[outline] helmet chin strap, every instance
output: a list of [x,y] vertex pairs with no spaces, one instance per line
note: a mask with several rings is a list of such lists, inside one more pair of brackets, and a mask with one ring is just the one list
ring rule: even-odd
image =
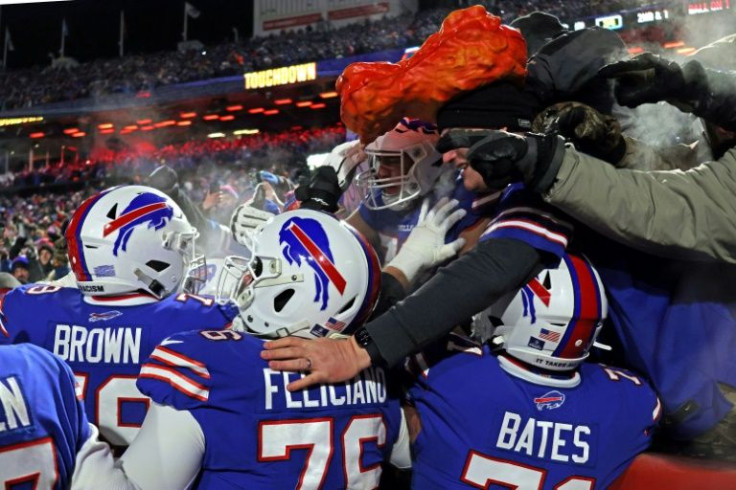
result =
[[146,274],[137,267],[133,272],[140,281],[144,283],[150,293],[154,295],[156,298],[160,299],[166,295],[167,293],[164,286],[158,281],[152,278]]

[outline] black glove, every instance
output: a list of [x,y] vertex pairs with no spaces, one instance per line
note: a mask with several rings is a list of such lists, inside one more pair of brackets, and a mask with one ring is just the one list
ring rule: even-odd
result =
[[559,134],[574,144],[576,148],[587,154],[613,164],[618,163],[626,153],[626,143],[621,132],[621,126],[614,117],[602,114],[590,106],[577,102],[561,102],[548,107],[537,116],[532,125],[533,132],[548,134],[554,133]]
[[338,202],[342,194],[335,169],[329,166],[324,166],[318,168],[308,183],[302,183],[295,191],[295,196],[297,200],[301,202],[300,208],[304,208],[333,213],[338,210]]
[[486,184],[493,189],[499,189],[513,181],[523,181],[529,189],[538,192],[544,192],[552,185],[561,165],[564,154],[564,139],[557,135],[544,135],[531,133],[521,136],[503,131],[489,131],[487,136],[473,145],[470,149],[467,157],[473,169],[480,173]]
[[452,150],[471,147],[476,143],[486,138],[486,137],[494,131],[486,129],[465,129],[460,128],[449,130],[441,137],[436,145],[436,150],[441,153],[446,153]]
[[620,104],[633,107],[643,103],[666,100],[685,112],[689,112],[729,131],[736,131],[736,76],[733,72],[713,70],[704,67],[696,60],[691,60],[681,66],[650,53],[645,53],[630,60],[615,63],[602,67],[599,74],[611,78],[617,78],[615,93]]
[[697,67],[692,66],[685,69],[676,63],[651,53],[644,53],[629,60],[621,61],[607,65],[601,68],[599,72],[603,77],[616,79],[615,88],[615,94],[618,102],[623,106],[634,107],[644,103],[654,103],[666,100],[685,110],[697,100],[700,91],[707,89],[707,81],[704,76],[702,66],[696,62]]

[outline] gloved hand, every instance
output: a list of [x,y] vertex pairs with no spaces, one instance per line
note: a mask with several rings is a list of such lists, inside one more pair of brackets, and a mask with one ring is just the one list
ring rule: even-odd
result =
[[301,184],[295,191],[295,196],[297,200],[301,202],[301,208],[311,209],[333,213],[338,210],[338,202],[342,194],[335,169],[328,166],[324,166],[318,168],[308,183]]
[[532,129],[535,133],[552,134],[559,134],[574,144],[576,148],[583,152],[610,163],[615,164],[621,160],[626,152],[626,142],[622,134],[620,124],[614,117],[602,114],[590,106],[577,102],[561,102],[548,107],[537,116],[532,125]]
[[252,237],[258,227],[264,224],[276,214],[258,208],[264,205],[265,201],[259,194],[258,188],[256,190],[255,197],[249,201],[237,207],[231,216],[230,227],[235,241],[240,244],[249,248],[252,247]]
[[443,198],[429,211],[429,199],[425,198],[422,204],[418,221],[401,248],[399,252],[387,266],[397,269],[405,276],[409,283],[413,282],[420,273],[440,264],[450,258],[455,256],[465,243],[465,238],[459,238],[445,245],[445,237],[449,229],[466,215],[466,209],[457,209],[458,201]]
[[529,189],[538,192],[544,192],[553,184],[564,155],[564,139],[560,136],[529,133],[522,136],[499,130],[479,130],[452,129],[441,138],[438,145],[448,151],[455,142],[469,143],[474,142],[468,151],[467,158],[472,168],[481,174],[487,186],[492,189],[502,189],[511,182],[523,181]]
[[692,61],[683,66],[651,53],[644,53],[629,60],[621,61],[604,66],[600,69],[599,74],[607,78],[616,78],[615,93],[618,102],[623,106],[634,107],[644,103],[654,103],[665,100],[670,102],[687,112],[698,98],[701,92],[707,90],[707,81],[702,66],[696,61]]

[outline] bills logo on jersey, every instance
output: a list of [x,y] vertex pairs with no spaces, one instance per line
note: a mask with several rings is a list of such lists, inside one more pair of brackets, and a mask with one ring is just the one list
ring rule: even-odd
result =
[[165,226],[167,222],[173,218],[173,208],[168,205],[165,198],[149,192],[143,192],[133,199],[120,216],[104,226],[103,236],[107,237],[112,233],[119,231],[113,247],[113,255],[117,256],[119,248],[126,252],[127,244],[134,230],[139,227],[144,226],[158,230]]
[[564,394],[560,392],[555,390],[556,391],[551,391],[533,399],[538,411],[547,410],[551,410],[556,409],[560,407],[564,404],[566,398]]
[[100,321],[105,321],[113,319],[117,317],[122,316],[122,312],[115,310],[110,311],[101,313],[91,313],[89,316],[89,322],[94,323]]
[[334,260],[328,237],[320,223],[316,219],[294,217],[285,222],[279,233],[279,241],[282,246],[282,254],[289,264],[295,264],[301,268],[303,260],[312,269],[315,275],[316,294],[313,302],[321,302],[321,310],[325,310],[329,300],[329,285],[333,284],[340,294],[344,293],[346,286],[346,281],[334,264]]

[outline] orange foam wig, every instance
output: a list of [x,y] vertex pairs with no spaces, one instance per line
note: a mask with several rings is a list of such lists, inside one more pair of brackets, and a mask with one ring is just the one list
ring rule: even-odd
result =
[[428,38],[413,57],[395,63],[381,62],[360,62],[349,65],[336,82],[341,98],[341,118],[345,125],[360,136],[362,142],[367,143],[391,129],[404,117],[417,118],[427,122],[435,122],[437,110],[454,97],[495,81],[505,80],[522,84],[526,73],[526,43],[518,30],[501,24],[500,18],[488,13],[481,5],[453,11],[444,21],[439,31]]

